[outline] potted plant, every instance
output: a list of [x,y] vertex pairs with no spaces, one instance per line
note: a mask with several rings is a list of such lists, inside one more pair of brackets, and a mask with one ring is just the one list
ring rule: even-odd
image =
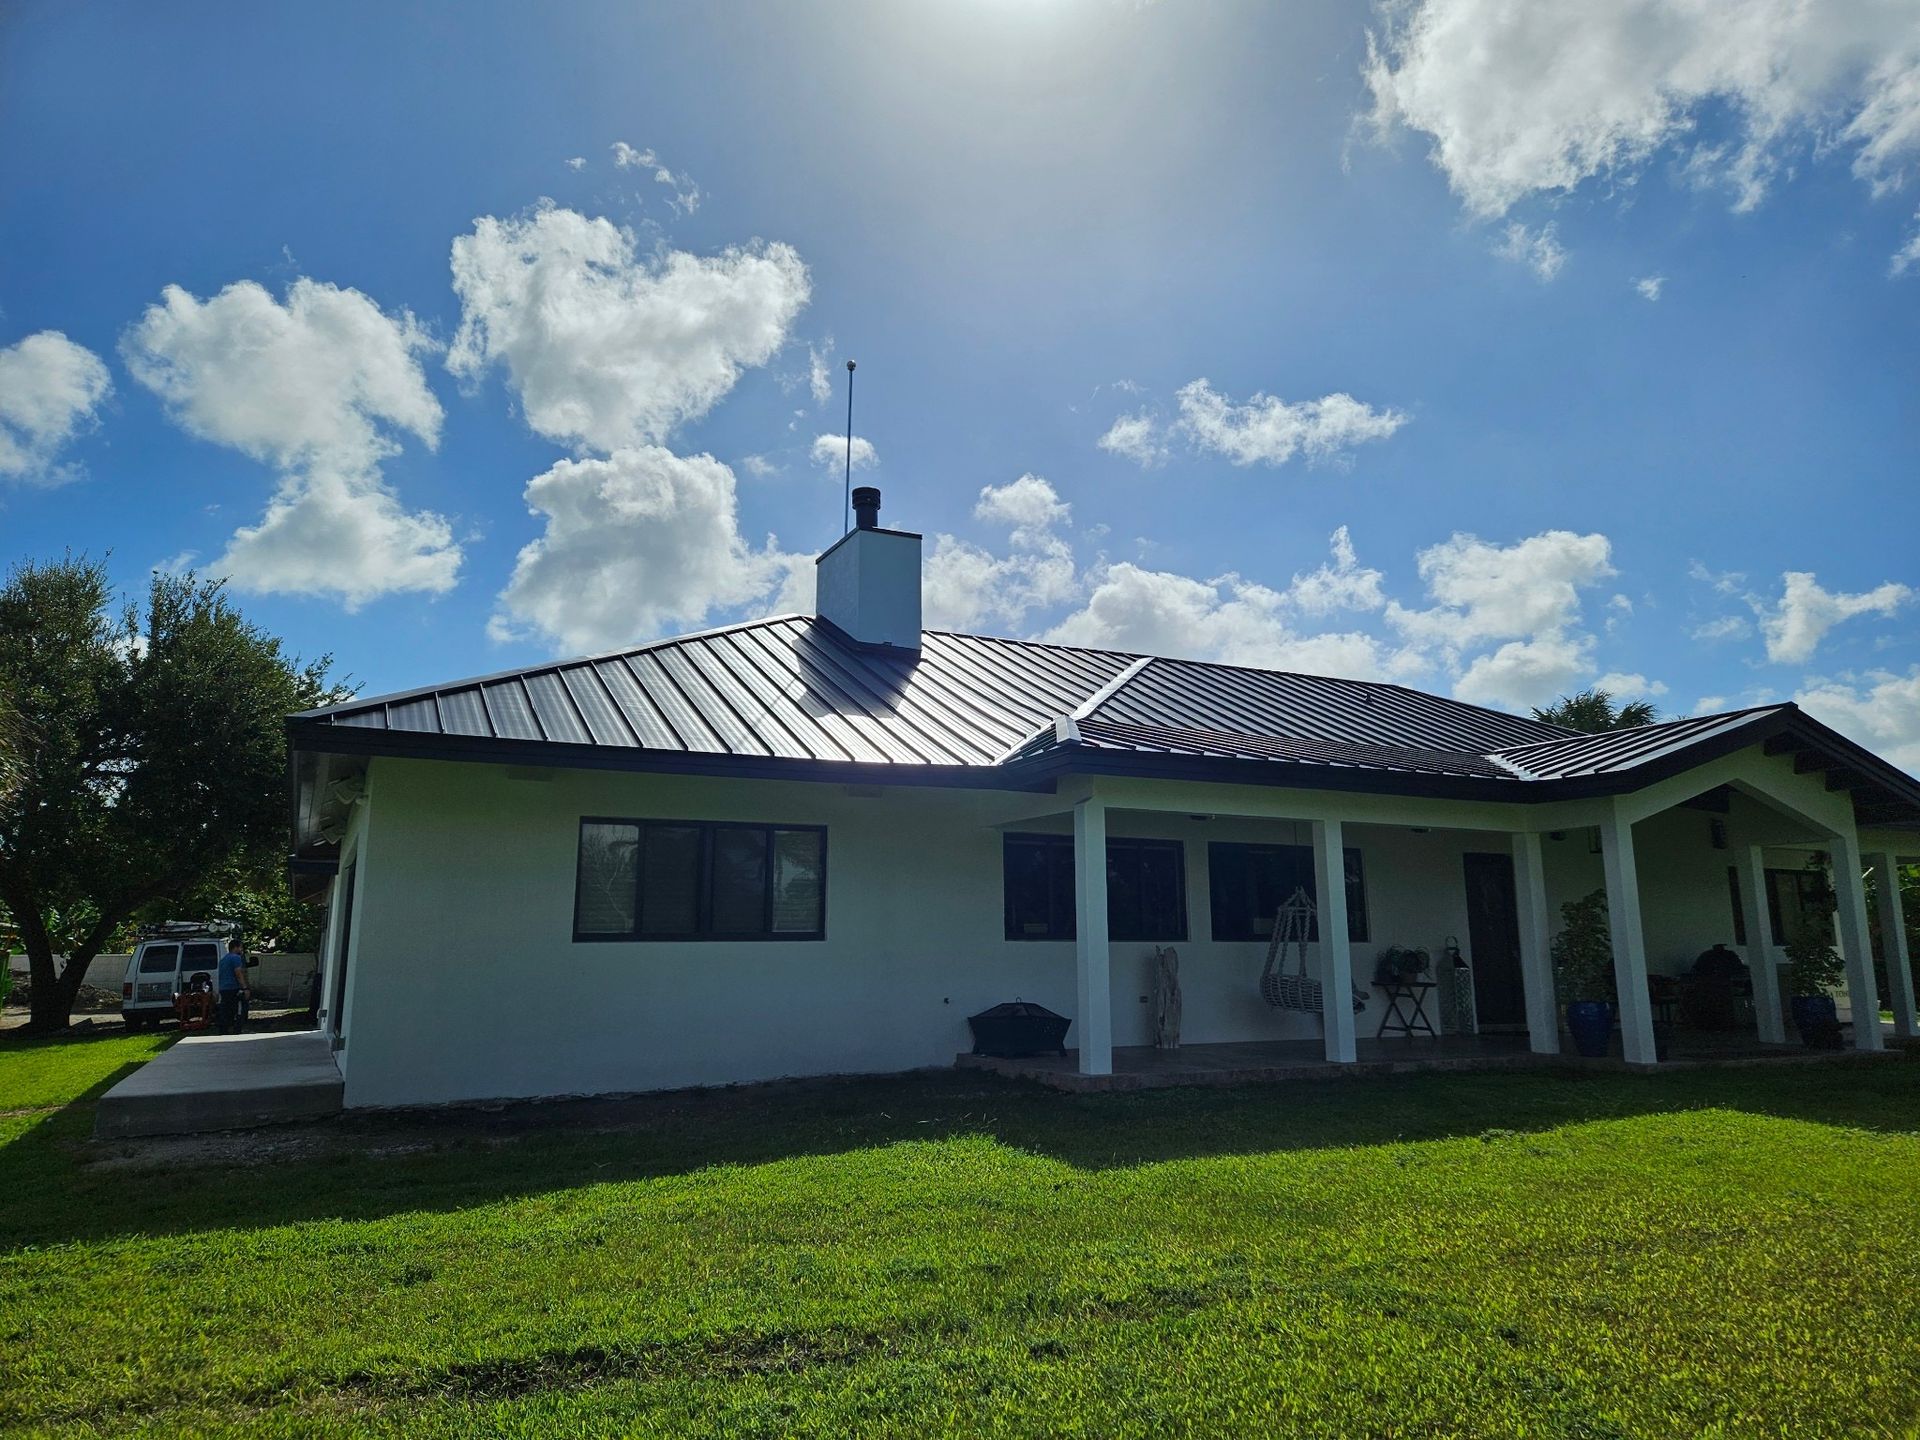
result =
[[1790,1006],[1795,1025],[1807,1047],[1832,1047],[1839,1037],[1836,1003],[1830,989],[1838,985],[1844,976],[1844,963],[1831,942],[1820,933],[1817,925],[1807,924],[1785,946]]
[[1614,1018],[1615,987],[1609,917],[1604,890],[1598,890],[1561,906],[1562,928],[1552,941],[1551,952],[1559,992],[1565,1001],[1566,1024],[1579,1054],[1592,1059],[1607,1055]]

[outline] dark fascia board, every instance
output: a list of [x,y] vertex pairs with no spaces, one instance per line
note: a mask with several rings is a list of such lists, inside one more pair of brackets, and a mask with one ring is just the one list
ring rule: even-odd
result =
[[925,787],[987,789],[1022,792],[1047,791],[1051,783],[999,767],[829,761],[662,750],[370,729],[295,719],[288,721],[289,743],[294,751],[550,767],[866,785],[884,784]]
[[1835,757],[1839,765],[1856,772],[1879,788],[1920,811],[1920,781],[1800,710],[1797,705],[1789,704],[1782,712],[1781,732]]

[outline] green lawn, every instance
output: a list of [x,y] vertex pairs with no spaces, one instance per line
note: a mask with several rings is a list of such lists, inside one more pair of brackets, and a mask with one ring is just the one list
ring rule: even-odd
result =
[[[38,1117],[0,1146],[0,1427],[68,1434],[710,1435],[1221,1434],[1626,1436],[1912,1434],[1920,1420],[1920,1063],[1908,1060],[1655,1076],[1486,1074],[1103,1097],[1062,1097],[959,1075],[703,1096],[632,1107],[640,1128],[610,1135],[564,1125],[429,1128],[430,1150],[159,1171],[78,1164],[90,1102]],[[0,1095],[81,1091],[153,1042],[76,1043],[71,1064],[0,1041]],[[353,1132],[369,1148],[408,1138],[369,1123]]]

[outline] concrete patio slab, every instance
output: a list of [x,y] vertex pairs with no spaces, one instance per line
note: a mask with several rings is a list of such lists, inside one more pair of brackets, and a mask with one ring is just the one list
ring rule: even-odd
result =
[[95,1139],[238,1129],[337,1114],[342,1108],[344,1084],[325,1031],[187,1037],[110,1089],[97,1104]]
[[1096,1076],[1079,1074],[1077,1050],[1061,1055],[1007,1058],[962,1054],[955,1059],[958,1067],[985,1070],[1070,1092],[1093,1093],[1185,1086],[1226,1086],[1283,1081],[1436,1072],[1579,1067],[1583,1069],[1661,1069],[1824,1061],[1853,1057],[1871,1061],[1904,1052],[1810,1051],[1799,1045],[1769,1045],[1747,1035],[1679,1032],[1663,1043],[1663,1060],[1657,1068],[1628,1064],[1616,1052],[1608,1058],[1588,1060],[1572,1055],[1531,1054],[1525,1036],[1493,1034],[1359,1040],[1357,1062],[1337,1065],[1326,1060],[1321,1040],[1193,1044],[1170,1051],[1120,1045],[1112,1050],[1113,1074]]

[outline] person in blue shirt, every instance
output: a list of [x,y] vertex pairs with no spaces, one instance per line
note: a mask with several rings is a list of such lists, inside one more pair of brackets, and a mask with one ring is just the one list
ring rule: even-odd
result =
[[218,963],[218,1029],[221,1034],[233,1033],[239,1030],[243,998],[250,999],[250,985],[247,974],[247,959],[243,948],[237,940],[230,940],[227,950]]

